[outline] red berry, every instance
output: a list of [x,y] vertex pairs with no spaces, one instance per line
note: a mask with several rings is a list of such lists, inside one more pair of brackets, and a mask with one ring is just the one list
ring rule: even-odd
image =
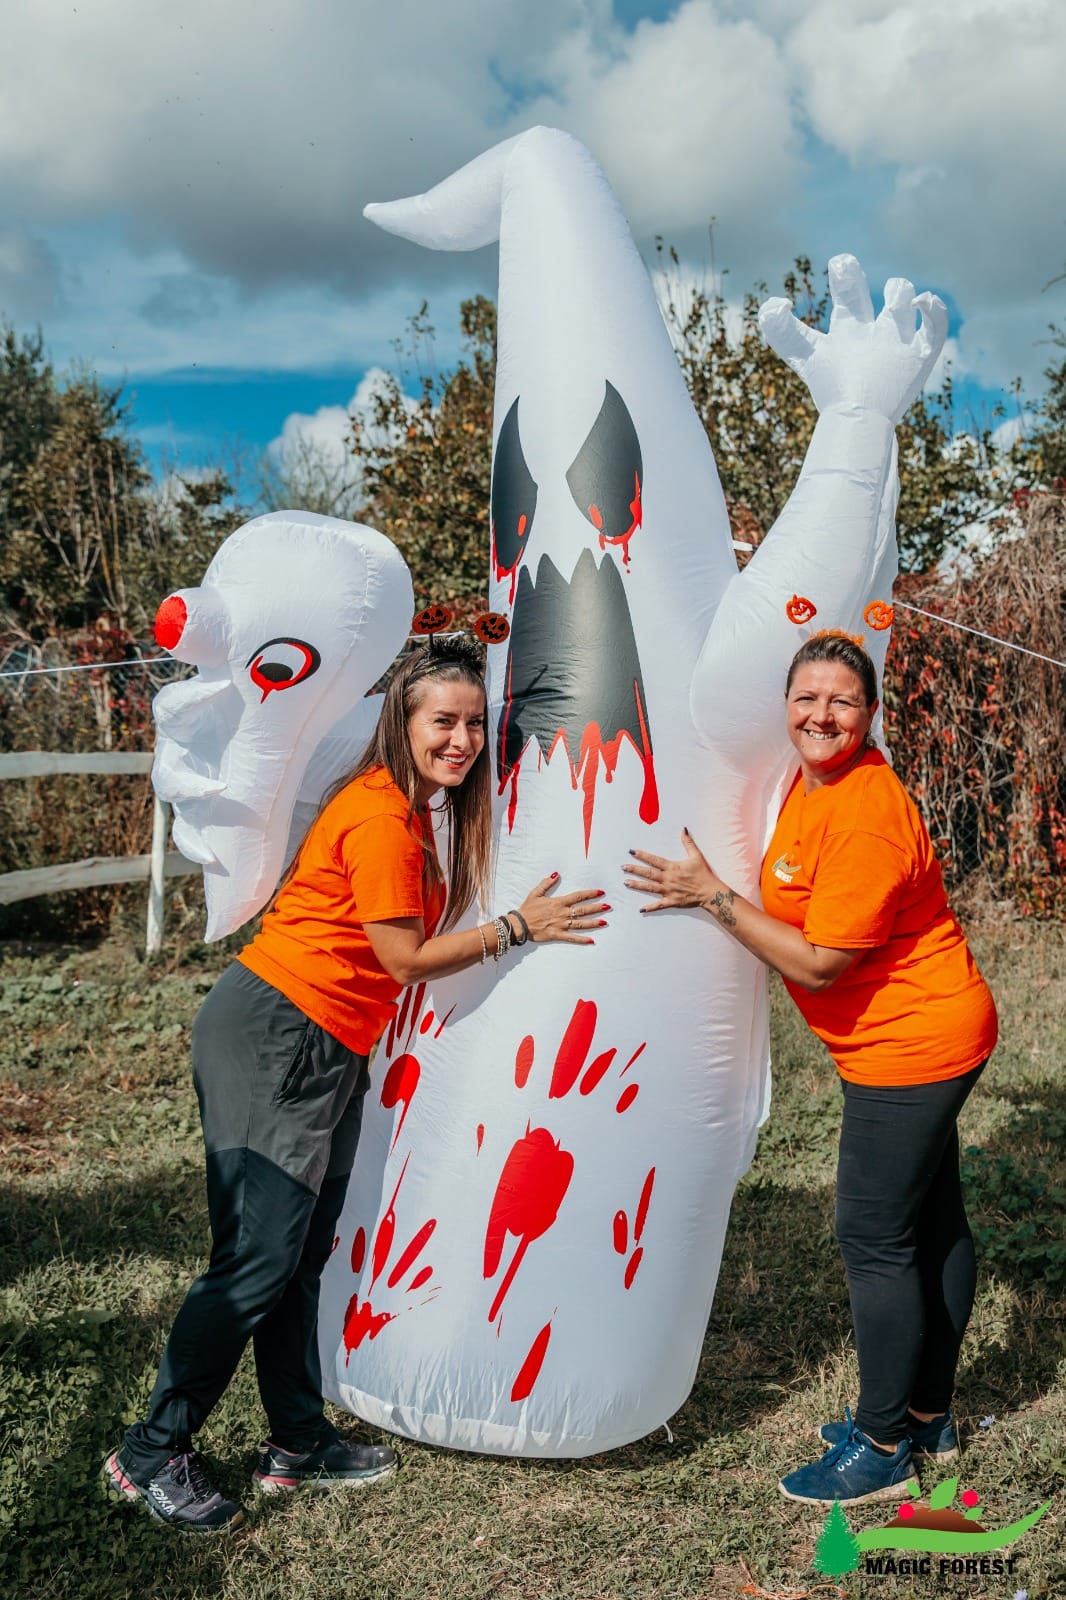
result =
[[914,1516],[914,1507],[909,1503],[902,1503],[899,1508],[898,1515],[901,1521],[910,1521]]
[[980,1502],[980,1496],[975,1490],[967,1490],[961,1495],[962,1502],[965,1506],[970,1507],[977,1506]]

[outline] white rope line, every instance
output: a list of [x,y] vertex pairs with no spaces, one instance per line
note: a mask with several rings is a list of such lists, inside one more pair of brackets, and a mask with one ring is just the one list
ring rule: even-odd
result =
[[174,665],[185,665],[168,656],[162,656],[155,658],[134,658],[127,660],[55,667],[43,667],[35,669],[17,669],[0,671],[0,678],[22,677],[36,675],[55,675],[63,673],[83,671],[103,671],[121,668],[161,664]]
[[891,601],[893,607],[913,612],[1007,648],[1059,667],[1066,667],[1066,661],[1057,659],[966,625],[954,620],[898,600]]
[[[163,664],[170,665],[187,665],[168,655],[152,658],[134,658],[122,661],[30,669],[0,670],[0,679],[41,675],[56,675],[64,673],[84,671],[102,671],[133,667]],[[894,608],[909,611],[1009,649],[1056,666],[1066,668],[1066,660],[1058,659],[905,602],[894,599],[891,603]],[[440,634],[442,638],[458,637],[456,634]],[[424,636],[412,635],[411,639],[420,641]]]

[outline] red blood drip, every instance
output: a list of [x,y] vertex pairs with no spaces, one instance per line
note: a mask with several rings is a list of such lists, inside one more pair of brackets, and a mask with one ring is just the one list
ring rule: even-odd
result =
[[590,504],[588,511],[589,519],[595,528],[602,533],[603,527],[603,517],[598,507],[594,504]]
[[406,1024],[413,994],[413,990],[409,986],[403,993],[400,999],[398,1013],[395,1019],[395,1033],[397,1037],[401,1034]]
[[642,1259],[643,1249],[638,1247],[635,1251],[628,1264],[624,1276],[624,1287],[628,1290],[631,1286],[636,1274]]
[[520,515],[517,527],[517,536],[519,543],[518,552],[513,566],[505,567],[500,564],[497,552],[496,534],[494,522],[491,526],[491,554],[492,568],[497,582],[502,581],[506,578],[510,579],[508,604],[513,608],[516,589],[517,573],[524,551],[521,541],[525,534],[528,523],[527,517],[524,513]]
[[395,1043],[397,1027],[397,1013],[394,1008],[385,1037],[384,1050],[384,1054],[386,1058],[391,1057]]
[[639,1200],[635,1219],[634,1234],[635,1241],[640,1241],[646,1220],[655,1178],[656,1168],[652,1167],[648,1173]]
[[574,1159],[543,1127],[530,1131],[528,1124],[526,1134],[514,1144],[501,1173],[491,1207],[486,1231],[483,1274],[487,1280],[499,1271],[507,1234],[515,1236],[519,1244],[493,1301],[488,1320],[495,1319],[529,1245],[548,1231],[556,1221],[574,1170]]
[[180,640],[187,622],[188,614],[186,603],[179,595],[171,595],[164,600],[159,607],[154,621],[154,634],[157,644],[163,649],[172,650]]
[[644,770],[644,785],[638,811],[641,819],[647,823],[654,822],[660,813],[653,759],[638,684],[634,679],[634,694],[642,746],[637,746],[628,730],[623,729],[611,741],[605,741],[598,723],[592,722],[586,725],[576,766],[571,759],[571,769],[575,788],[579,780],[584,794],[583,814],[586,856],[588,854],[595,801],[596,785],[601,761],[604,769],[605,782],[613,781],[623,741],[627,741],[637,752]]
[[356,1231],[353,1241],[351,1255],[351,1265],[353,1273],[360,1273],[364,1263],[366,1251],[366,1234],[364,1228],[360,1226]]
[[615,1215],[613,1229],[614,1248],[618,1254],[624,1255],[628,1247],[628,1223],[626,1213],[620,1209]]
[[584,1066],[592,1042],[597,1020],[597,1005],[593,1002],[579,999],[576,1003],[557,1053],[548,1098],[563,1098],[572,1089]]
[[440,1022],[435,1032],[434,1037],[439,1038],[444,1028],[456,1009],[454,1004]]
[[397,1184],[385,1213],[378,1226],[372,1249],[372,1267],[371,1290],[378,1279],[392,1246],[396,1227],[395,1204],[410,1158],[409,1154],[405,1161]]
[[431,1278],[433,1271],[432,1266],[424,1266],[413,1280],[409,1287],[408,1292],[413,1292],[422,1286]]
[[430,1008],[423,1018],[419,1026],[419,1030],[420,1034],[425,1035],[433,1026],[435,1019],[434,1012]]
[[357,1295],[353,1295],[350,1301],[345,1315],[343,1336],[346,1352],[346,1367],[349,1361],[351,1353],[361,1345],[364,1339],[373,1340],[385,1325],[394,1319],[394,1313],[374,1313],[369,1302],[360,1303]]
[[518,1088],[525,1088],[534,1059],[534,1038],[530,1035],[526,1035],[521,1041],[516,1054],[515,1071],[515,1083]]
[[430,1219],[417,1232],[399,1258],[387,1281],[388,1287],[393,1289],[406,1274],[434,1232],[436,1225],[436,1219]]
[[414,1032],[425,994],[427,985],[424,981],[418,985],[414,992],[414,1002],[410,1017],[410,1026],[406,1043],[409,1044]]
[[538,1333],[516,1378],[510,1396],[512,1402],[520,1402],[528,1397],[539,1375],[551,1336],[551,1325],[549,1321]]
[[616,1105],[616,1111],[620,1114],[624,1113],[634,1101],[639,1093],[639,1085],[634,1083],[626,1087],[619,1099]]
[[610,1067],[617,1053],[616,1048],[611,1048],[595,1058],[582,1078],[580,1085],[580,1094],[585,1097],[596,1088]]
[[332,1255],[336,1250],[340,1242],[340,1235],[335,1235],[331,1248],[330,1254]]
[[485,1130],[484,1124],[479,1124],[477,1128],[476,1139],[477,1137],[477,1147],[479,1154],[482,1147]]
[[393,1109],[399,1104],[403,1105],[390,1150],[394,1149],[420,1078],[420,1063],[413,1054],[400,1054],[390,1065],[382,1085],[380,1103],[386,1109]]
[[646,1041],[641,1043],[622,1069],[618,1077],[622,1077],[636,1061],[646,1048]]
[[602,528],[602,519],[595,507],[590,507],[590,519],[600,531],[599,543],[601,550],[605,550],[608,544],[622,547],[623,567],[628,568],[631,560],[629,548],[629,542],[642,523],[642,488],[639,474],[634,472],[635,491],[633,500],[629,504],[631,522],[624,535],[612,535],[605,533]]

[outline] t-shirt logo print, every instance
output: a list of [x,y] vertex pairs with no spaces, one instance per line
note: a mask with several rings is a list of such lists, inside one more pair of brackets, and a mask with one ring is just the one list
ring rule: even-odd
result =
[[777,857],[773,864],[772,869],[774,876],[784,883],[791,883],[794,876],[802,870],[802,862],[789,860],[791,852],[787,851]]

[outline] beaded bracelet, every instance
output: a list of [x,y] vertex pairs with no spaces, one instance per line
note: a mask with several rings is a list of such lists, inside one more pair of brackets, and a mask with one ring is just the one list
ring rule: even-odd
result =
[[478,925],[477,929],[481,941],[482,951],[479,964],[483,964],[487,958],[488,954],[488,949],[484,931],[481,925]]
[[494,925],[497,936],[497,950],[494,956],[494,961],[499,961],[510,947],[513,939],[513,933],[510,925],[506,918],[501,916],[494,919]]

